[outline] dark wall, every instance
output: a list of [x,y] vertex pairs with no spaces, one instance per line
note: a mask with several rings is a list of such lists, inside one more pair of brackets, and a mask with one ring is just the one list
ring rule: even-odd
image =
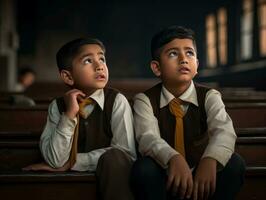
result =
[[[205,22],[206,14],[215,13],[222,5],[228,9],[228,43],[229,61],[227,66],[219,66],[215,69],[210,69],[217,75],[209,76],[204,76],[200,72],[196,80],[203,82],[217,82],[219,86],[253,87],[266,89],[266,88],[260,85],[265,85],[266,74],[264,69],[249,71],[238,73],[233,72],[233,66],[239,64],[239,48],[237,44],[239,39],[241,0],[192,0],[188,1],[168,0],[137,0],[133,1],[127,0],[100,0],[96,1],[80,0],[57,0],[53,1],[41,0],[28,0],[26,4],[25,1],[17,1],[17,25],[20,38],[19,59],[20,63],[31,62],[36,66],[38,74],[40,72],[46,81],[59,79],[55,75],[57,71],[55,63],[55,53],[61,45],[71,39],[82,36],[89,36],[96,37],[103,41],[107,49],[107,62],[110,72],[110,78],[152,78],[154,77],[149,67],[150,57],[150,41],[153,35],[162,28],[171,25],[180,25],[191,28],[195,31],[196,35],[199,62],[200,62],[199,70],[206,69]],[[252,70],[252,61],[249,66]],[[54,37],[52,41],[50,37]]]
[[130,1],[126,0],[100,1],[75,0],[77,1],[65,0],[48,1],[44,0],[31,0],[26,3],[23,1],[18,1],[18,29],[20,37],[20,45],[19,54],[21,58],[26,55],[36,55],[36,44],[38,35],[45,31],[54,31],[71,32],[75,31],[79,35],[91,35],[102,40],[107,48],[107,61],[113,78],[137,78],[154,77],[149,69],[150,53],[150,42],[152,35],[160,29],[167,26],[176,24],[185,26],[194,29],[197,35],[199,58],[204,65],[204,46],[202,38],[205,37],[204,30],[204,20],[205,14],[217,6],[219,1],[214,2],[209,0],[201,1],[184,1],[164,0]]

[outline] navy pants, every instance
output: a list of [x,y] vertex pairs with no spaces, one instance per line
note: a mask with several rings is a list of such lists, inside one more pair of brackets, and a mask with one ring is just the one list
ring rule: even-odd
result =
[[[131,175],[131,186],[136,200],[179,200],[179,198],[171,196],[166,190],[166,182],[167,178],[166,174],[166,170],[156,163],[152,158],[148,157],[142,157],[135,162],[132,168]],[[238,154],[234,153],[231,158],[228,162],[226,166],[221,171],[217,172],[216,185],[216,190],[214,194],[211,198],[213,200],[231,200],[235,199],[238,192],[243,184],[244,177],[245,171],[245,164],[242,158]]]

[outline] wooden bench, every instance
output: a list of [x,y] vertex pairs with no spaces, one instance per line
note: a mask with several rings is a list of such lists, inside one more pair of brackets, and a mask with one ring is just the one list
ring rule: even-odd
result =
[[264,103],[251,102],[245,103],[241,103],[235,102],[237,103],[226,103],[226,109],[230,117],[232,118],[233,122],[235,128],[239,128],[258,127],[266,127],[266,102]]
[[1,131],[0,134],[0,172],[3,171],[21,171],[21,167],[22,168],[30,164],[39,162],[43,160],[39,149],[39,140],[41,133],[39,132],[23,132],[5,131]]
[[[0,170],[17,170],[21,168],[30,164],[42,161],[42,158],[39,149],[39,139],[42,132],[5,132],[1,131],[0,134]],[[247,129],[236,129],[238,137],[236,144],[236,152],[243,156],[246,162],[247,166],[266,166],[266,128],[252,128]]]
[[[26,131],[41,132],[45,125],[47,119],[47,115],[48,105],[42,105],[44,106],[26,107],[0,106],[0,131]],[[266,127],[266,103],[258,103],[251,102],[247,103],[230,103],[226,104],[226,108],[228,113],[232,119],[235,128],[246,128],[253,127],[251,128],[260,127]]]
[[[34,199],[54,199],[63,198],[67,200],[70,199],[84,199],[84,196],[89,196],[91,200],[96,200],[97,198],[95,174],[87,172],[68,172],[58,173],[36,172],[25,172],[21,171],[21,168],[33,163],[40,162],[42,159],[39,149],[39,139],[41,132],[16,132],[0,132],[0,190],[1,198],[6,199],[25,199],[29,200]],[[266,151],[265,144],[266,128],[253,128],[245,129],[236,129],[238,136],[236,147],[236,151],[242,155],[247,162],[246,181],[244,186],[237,199],[261,199],[266,182]]]
[[16,200],[18,199],[23,200],[56,200],[60,199],[69,200],[85,200],[83,199],[97,200],[96,183],[95,177],[93,173],[85,172],[64,172],[58,173],[36,172],[20,172],[4,173],[0,172],[0,195],[1,199]]
[[0,131],[27,131],[38,132],[42,131],[45,125],[47,117],[48,106],[23,107],[1,106],[0,107],[0,120],[1,122],[0,127]]
[[37,172],[28,172],[22,171],[22,168],[30,164],[37,163],[43,161],[39,148],[39,144],[40,132],[0,132],[0,198],[5,199],[14,200],[18,199],[25,200],[34,200],[38,199],[43,200],[55,200],[59,199],[72,200],[84,200],[84,197],[89,197],[90,200],[97,200],[96,191],[96,179],[94,173],[86,172],[74,172],[70,171],[66,172],[58,172],[52,173],[39,171]]
[[[23,200],[34,200],[38,199],[43,200],[56,200],[60,199],[71,200],[83,200],[85,196],[92,200],[97,200],[96,182],[94,174],[87,172],[69,172],[57,173],[35,172],[28,172],[4,173],[0,172],[0,191],[1,199],[16,200],[18,199]],[[266,167],[248,167],[246,170],[246,179],[244,185],[237,198],[237,200],[261,200],[265,198],[266,171]]]
[[238,136],[235,150],[243,157],[245,161],[247,166],[266,166],[266,129],[265,127],[263,128],[258,128],[236,129],[236,132]]

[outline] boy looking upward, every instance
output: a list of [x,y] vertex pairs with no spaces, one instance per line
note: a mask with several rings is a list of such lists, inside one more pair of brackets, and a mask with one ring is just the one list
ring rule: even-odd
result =
[[105,57],[105,48],[101,41],[91,38],[81,38],[69,42],[58,50],[56,57],[61,79],[70,89],[65,93],[63,97],[55,99],[49,106],[47,122],[40,140],[40,146],[42,154],[47,164],[38,164],[27,167],[26,169],[31,170],[65,171],[70,169],[76,171],[89,171],[96,172],[96,176],[99,188],[99,193],[104,200],[118,200],[133,199],[128,183],[131,166],[135,157],[135,151],[133,127],[133,118],[130,106],[126,98],[116,90],[105,87],[108,81],[108,70]]
[[240,156],[234,153],[236,137],[232,122],[225,109],[220,93],[216,90],[199,85],[193,82],[193,78],[197,74],[198,64],[196,45],[193,31],[182,27],[172,26],[161,31],[154,36],[151,43],[152,60],[150,65],[154,74],[161,79],[161,83],[142,93],[136,95],[134,99],[134,115],[136,136],[140,152],[143,156],[133,165],[132,174],[132,184],[136,199],[154,200],[175,199],[215,199],[234,199],[242,184],[244,171],[244,163]]

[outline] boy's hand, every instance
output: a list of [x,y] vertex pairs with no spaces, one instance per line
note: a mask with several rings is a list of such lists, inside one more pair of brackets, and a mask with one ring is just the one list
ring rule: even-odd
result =
[[65,93],[64,98],[64,99],[66,106],[66,111],[65,113],[69,118],[74,119],[76,116],[79,110],[79,106],[78,102],[82,100],[86,95],[81,91],[77,89],[73,89]]
[[195,174],[194,181],[193,196],[193,200],[197,200],[198,199],[200,200],[207,199],[211,196],[212,196],[215,191],[216,185],[216,169],[217,161],[211,158],[203,158],[200,162]]
[[171,187],[172,188],[172,192],[174,195],[178,192],[181,199],[185,198],[183,197],[189,198],[191,197],[193,189],[193,183],[192,174],[190,169],[187,163],[183,157],[182,155],[175,155],[170,159],[169,164],[169,173],[167,183],[167,187],[168,191]]
[[70,162],[67,162],[63,167],[59,168],[53,168],[46,163],[42,162],[43,163],[38,163],[27,166],[21,169],[24,171],[44,171],[57,172],[61,172],[66,171],[70,169]]

